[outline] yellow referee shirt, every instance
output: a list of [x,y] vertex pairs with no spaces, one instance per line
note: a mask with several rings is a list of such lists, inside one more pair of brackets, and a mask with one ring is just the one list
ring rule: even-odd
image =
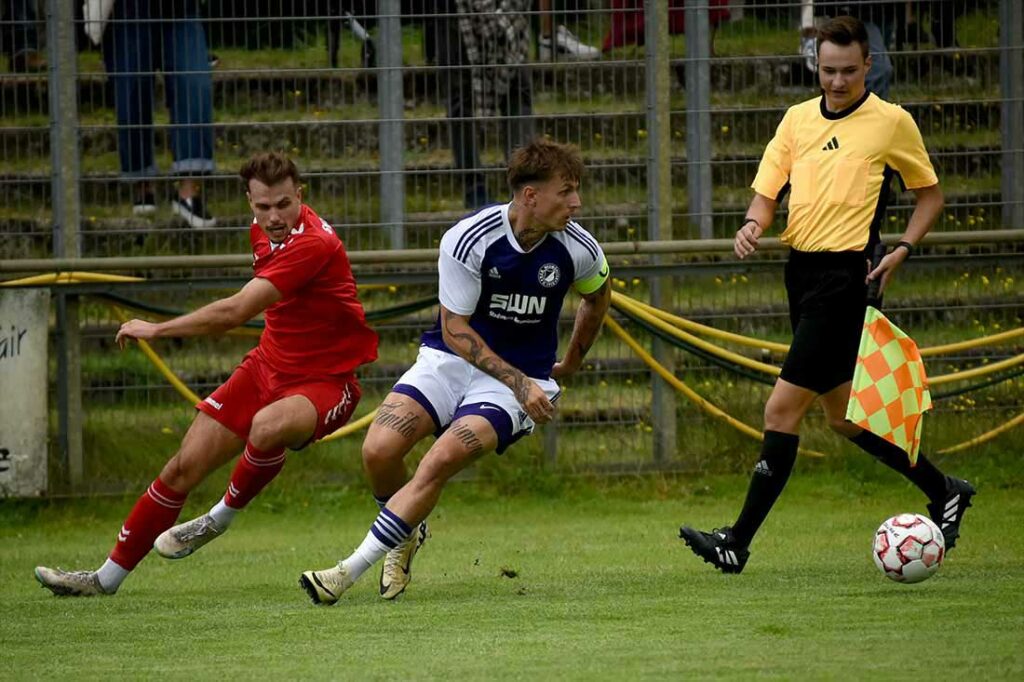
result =
[[787,226],[781,237],[781,241],[800,251],[835,251],[862,250],[867,246],[871,232],[879,230],[885,199],[882,191],[893,173],[899,173],[906,188],[915,189],[936,185],[938,180],[928,156],[918,127],[908,112],[868,92],[858,103],[839,113],[826,111],[824,95],[789,108],[765,151],[752,187],[758,194],[779,201],[789,188],[789,213]]

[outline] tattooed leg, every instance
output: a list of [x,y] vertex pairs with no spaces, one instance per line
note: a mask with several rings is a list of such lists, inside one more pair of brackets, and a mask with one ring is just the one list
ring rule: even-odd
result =
[[403,405],[398,402],[385,402],[379,407],[374,423],[382,428],[392,430],[407,439],[412,438],[416,432],[416,427],[422,418],[411,410],[403,409]]
[[441,436],[424,456],[411,480],[388,501],[388,508],[413,527],[428,516],[436,504],[443,488],[448,480],[484,454],[493,450],[497,444],[497,435],[491,425],[485,418],[475,415],[467,415],[455,421],[445,433]]
[[364,441],[362,450],[363,464],[374,495],[380,498],[391,497],[409,478],[403,459],[416,443],[432,433],[435,427],[432,419],[420,404],[411,398],[402,394],[390,393],[381,405]]

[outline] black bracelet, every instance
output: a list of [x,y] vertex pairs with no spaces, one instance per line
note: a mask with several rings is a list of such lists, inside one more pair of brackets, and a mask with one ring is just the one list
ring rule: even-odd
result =
[[902,247],[907,251],[906,259],[908,259],[913,255],[914,251],[914,245],[906,241],[899,241],[895,246],[893,250],[897,248]]
[[747,225],[745,224],[752,222],[756,225],[757,225],[759,229],[763,229],[759,222],[755,219],[751,217],[745,217],[744,220],[743,225]]

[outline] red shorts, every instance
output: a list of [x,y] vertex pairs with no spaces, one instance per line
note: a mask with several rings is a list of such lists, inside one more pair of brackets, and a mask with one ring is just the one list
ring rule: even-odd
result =
[[318,415],[317,426],[313,435],[301,448],[332,433],[349,421],[361,396],[360,385],[353,374],[333,375],[297,375],[277,372],[255,350],[248,354],[227,380],[208,397],[196,405],[197,409],[212,417],[243,440],[247,440],[254,416],[262,408],[283,398],[295,395],[305,396],[313,403]]

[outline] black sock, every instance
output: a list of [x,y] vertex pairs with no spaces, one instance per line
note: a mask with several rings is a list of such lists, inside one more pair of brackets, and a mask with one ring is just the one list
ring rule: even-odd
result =
[[765,431],[761,456],[754,469],[743,508],[732,530],[737,541],[744,546],[748,545],[768,514],[784,488],[792,470],[798,450],[799,436],[775,431]]
[[863,431],[857,436],[850,438],[852,442],[890,468],[902,474],[913,483],[933,502],[943,500],[946,493],[946,477],[923,454],[919,453],[916,466],[911,467],[907,454],[895,445],[868,431]]

